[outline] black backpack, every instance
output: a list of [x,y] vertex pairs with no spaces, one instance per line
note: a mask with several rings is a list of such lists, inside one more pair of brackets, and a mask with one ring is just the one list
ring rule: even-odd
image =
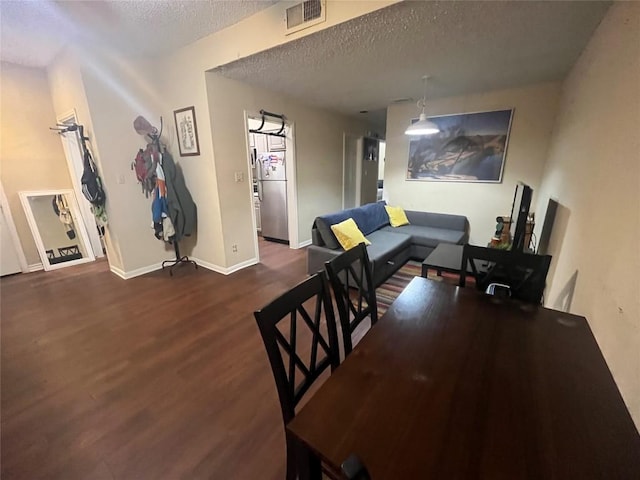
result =
[[97,172],[97,170],[89,151],[85,147],[84,152],[84,170],[81,178],[82,190],[83,194],[92,205],[101,206],[105,204],[106,197],[101,180]]

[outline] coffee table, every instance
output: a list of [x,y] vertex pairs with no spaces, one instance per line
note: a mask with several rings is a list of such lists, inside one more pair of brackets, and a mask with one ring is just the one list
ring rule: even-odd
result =
[[[430,269],[435,269],[438,276],[441,275],[443,271],[451,273],[460,273],[460,269],[462,261],[463,249],[463,245],[440,243],[427,257],[422,263],[422,267],[421,276],[427,278],[429,268]],[[467,265],[467,272],[472,271]]]

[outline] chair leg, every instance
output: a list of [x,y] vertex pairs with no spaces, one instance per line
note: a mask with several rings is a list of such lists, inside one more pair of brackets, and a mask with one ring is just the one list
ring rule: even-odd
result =
[[296,442],[286,434],[286,480],[296,480],[298,477],[297,451],[298,449]]
[[287,435],[286,438],[287,462],[286,480],[322,480],[322,471],[321,464],[318,458],[309,451],[306,447]]

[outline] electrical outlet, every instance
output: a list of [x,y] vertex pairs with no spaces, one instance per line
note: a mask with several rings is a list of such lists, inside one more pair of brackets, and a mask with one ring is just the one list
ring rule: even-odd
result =
[[237,253],[238,251],[238,249],[237,244],[233,244],[232,247],[232,252]]
[[124,174],[119,174],[117,178],[117,183],[120,184],[125,184],[125,178]]
[[237,171],[239,172],[235,172],[234,175],[235,182],[239,183],[244,181],[244,175],[242,171]]

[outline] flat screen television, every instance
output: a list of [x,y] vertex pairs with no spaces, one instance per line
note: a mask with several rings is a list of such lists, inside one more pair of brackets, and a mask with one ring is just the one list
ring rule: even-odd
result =
[[512,235],[512,241],[511,250],[521,252],[530,246],[525,244],[527,221],[533,192],[532,188],[521,182],[517,183],[510,216],[511,220],[510,227]]

